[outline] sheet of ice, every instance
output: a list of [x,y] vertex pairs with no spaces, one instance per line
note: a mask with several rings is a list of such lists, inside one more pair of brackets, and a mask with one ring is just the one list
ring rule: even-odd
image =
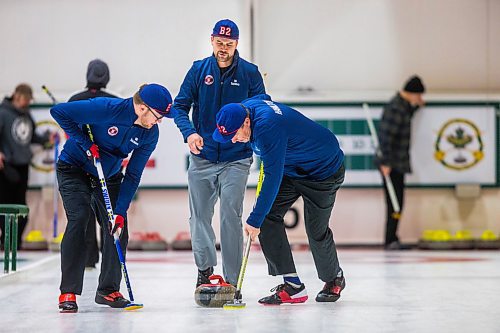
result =
[[[269,294],[269,289],[282,282],[280,278],[268,276],[265,261],[260,251],[252,251],[243,286],[243,298],[247,305],[243,310],[231,310],[200,308],[194,302],[193,298],[196,270],[191,252],[164,252],[160,253],[130,252],[128,256],[128,268],[136,301],[144,303],[145,307],[138,312],[127,312],[95,304],[93,300],[98,277],[98,270],[86,271],[83,295],[78,298],[79,312],[75,314],[59,314],[57,307],[60,277],[59,260],[57,256],[33,268],[0,278],[0,332],[59,332],[63,333],[98,332],[308,332],[500,332],[498,297],[500,293],[500,252],[386,252],[379,250],[340,250],[339,254],[346,278],[347,286],[338,303],[324,304],[314,302],[315,294],[322,288],[322,282],[318,280],[311,254],[306,251],[294,253],[299,275],[306,285],[310,298],[306,303],[297,305],[263,306],[256,303],[259,298]],[[221,274],[220,265],[214,270]],[[127,295],[124,284],[121,291]]]

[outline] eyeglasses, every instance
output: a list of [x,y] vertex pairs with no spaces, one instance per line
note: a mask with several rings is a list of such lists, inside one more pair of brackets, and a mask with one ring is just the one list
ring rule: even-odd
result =
[[144,104],[147,108],[153,115],[156,119],[158,121],[162,120],[163,116],[164,117],[163,115],[159,117],[158,117],[148,105]]

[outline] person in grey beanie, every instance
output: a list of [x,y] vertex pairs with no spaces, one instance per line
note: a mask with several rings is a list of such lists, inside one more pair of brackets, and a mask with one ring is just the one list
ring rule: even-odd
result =
[[76,94],[71,97],[68,102],[79,100],[84,100],[97,97],[118,97],[102,90],[106,88],[110,80],[110,74],[108,66],[105,62],[99,59],[94,59],[88,63],[86,78],[87,82],[85,90]]
[[[69,102],[81,100],[85,100],[98,97],[111,97],[116,98],[117,96],[110,94],[104,90],[109,82],[110,78],[110,74],[108,66],[105,62],[99,59],[94,59],[88,63],[86,78],[87,82],[85,90],[70,97]],[[99,250],[96,233],[96,218],[92,210],[89,217],[86,235],[86,262],[85,266],[88,268],[95,268],[95,266],[99,261]],[[101,231],[101,249],[102,247],[102,228]],[[103,226],[107,224],[99,224]]]

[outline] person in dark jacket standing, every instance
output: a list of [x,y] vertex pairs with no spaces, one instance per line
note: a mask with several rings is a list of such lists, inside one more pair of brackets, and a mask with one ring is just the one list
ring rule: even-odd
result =
[[68,101],[69,102],[80,100],[84,100],[92,98],[101,97],[118,97],[105,91],[106,87],[110,80],[110,74],[108,65],[103,61],[99,59],[94,59],[88,63],[86,78],[87,82],[85,90],[76,94],[71,97]]
[[[245,99],[266,92],[258,67],[240,58],[237,49],[239,34],[238,26],[230,20],[224,19],[215,24],[211,38],[213,50],[212,56],[194,62],[186,76],[173,105],[180,111],[175,121],[189,147],[191,153],[188,171],[188,179],[190,214],[190,227],[193,251],[198,271],[197,286],[210,282],[208,278],[213,272],[213,268],[217,263],[214,232],[211,224],[216,201],[220,198],[220,211],[221,249],[223,261],[223,275],[229,283],[236,285],[242,258],[242,244],[243,240],[241,219],[243,208],[243,202],[250,166],[252,162],[252,149],[247,143],[239,143],[235,145],[218,143],[211,138],[216,125],[216,114],[222,106],[229,103],[240,102]],[[192,124],[188,116],[192,107]]]
[[[411,121],[415,111],[425,103],[422,96],[425,90],[422,80],[417,76],[411,76],[406,83],[402,91],[398,92],[384,108],[378,131],[381,154],[376,160],[382,175],[389,176],[394,186],[396,196],[401,210],[403,210],[405,181],[404,178],[405,174],[411,172],[409,148],[410,148],[411,128]],[[402,249],[397,233],[398,224],[400,219],[400,214],[395,214],[387,188],[384,177],[383,176],[384,186],[387,210],[387,214],[385,240],[385,248],[388,250],[397,250]]]
[[[87,82],[86,89],[70,97],[69,102],[81,100],[85,100],[98,97],[107,97],[116,98],[117,96],[109,93],[104,90],[109,82],[110,78],[110,74],[108,66],[105,62],[99,59],[93,59],[88,65],[86,78]],[[99,260],[99,249],[96,234],[96,219],[95,214],[91,210],[89,217],[86,233],[86,262],[85,266],[94,269]],[[102,229],[101,229],[101,248],[103,240]],[[104,225],[101,222],[100,225]]]
[[[104,97],[58,104],[51,109],[51,115],[69,136],[60,155],[57,165],[58,184],[68,221],[61,246],[61,267],[62,275],[60,287],[59,308],[62,312],[77,312],[76,296],[82,293],[85,259],[85,236],[90,210],[94,208],[99,221],[109,227],[109,232],[103,232],[104,237],[101,270],[94,302],[117,308],[124,308],[130,303],[119,291],[122,276],[120,262],[115,248],[113,236],[116,231],[119,235],[124,258],[128,241],[128,230],[127,211],[138,187],[145,165],[156,147],[159,136],[158,124],[164,117],[173,118],[176,113],[172,105],[171,95],[165,87],[157,84],[143,85],[131,98],[124,99]],[[100,158],[106,180],[110,200],[115,215],[111,226],[108,220],[108,216],[94,160]],[[132,152],[125,176],[121,171],[121,162]],[[93,137],[93,141],[82,128],[90,125]]]
[[[32,158],[32,154],[30,146],[31,143],[45,144],[49,144],[51,140],[49,133],[45,133],[43,136],[37,135],[35,123],[30,114],[29,106],[33,98],[32,88],[27,84],[19,84],[15,89],[11,97],[6,97],[0,106],[0,204],[26,204],[26,195],[28,183],[29,166]],[[20,217],[18,221],[19,225],[18,232],[18,247],[20,248],[23,233],[28,221],[27,218]],[[2,230],[2,245],[3,247],[5,237],[4,230],[5,221],[4,216],[0,216],[0,226]]]
[[329,227],[329,223],[337,192],[344,180],[345,169],[343,165],[344,155],[335,136],[332,132],[306,117],[299,112],[283,104],[273,102],[268,95],[260,95],[242,102],[228,104],[221,109],[217,116],[217,128],[212,135],[215,141],[222,143],[230,142],[234,144],[250,142],[253,150],[262,160],[264,171],[264,178],[261,191],[244,227],[246,232],[252,240],[259,236],[260,243],[267,262],[270,276],[282,275],[285,282],[270,290],[275,293],[259,300],[260,304],[277,305],[284,303],[303,303],[308,299],[307,292],[297,273],[285,229],[284,216],[293,204],[301,195],[304,201],[305,226],[311,251],[319,277],[326,284],[316,297],[316,302],[336,302],[346,284],[338,259],[332,231]]

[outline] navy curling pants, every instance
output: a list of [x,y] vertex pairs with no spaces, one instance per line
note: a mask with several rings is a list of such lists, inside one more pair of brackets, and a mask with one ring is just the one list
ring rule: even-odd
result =
[[[108,219],[101,188],[98,179],[89,175],[79,167],[73,166],[59,160],[57,164],[57,175],[60,193],[62,198],[68,221],[61,246],[61,266],[62,276],[60,288],[61,293],[72,293],[80,295],[82,290],[86,258],[85,236],[89,217],[93,209],[100,222],[107,223]],[[119,291],[122,274],[119,260],[113,238],[108,231],[108,225],[104,225],[103,240],[101,269],[97,291],[107,293]],[[123,176],[119,173],[106,179],[110,199],[113,207],[115,207]],[[125,225],[120,237],[120,241],[124,256],[128,241],[127,219],[125,219]]]

